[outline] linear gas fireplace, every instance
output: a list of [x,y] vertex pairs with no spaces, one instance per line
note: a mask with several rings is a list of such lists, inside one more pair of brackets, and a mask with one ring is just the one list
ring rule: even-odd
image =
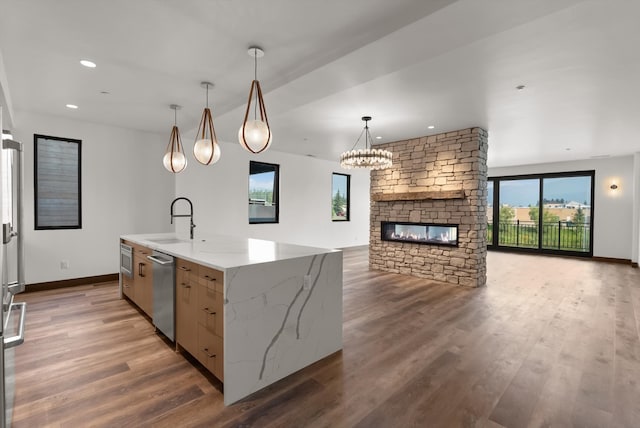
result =
[[387,241],[407,242],[412,243],[434,245],[458,246],[458,225],[443,224],[423,223],[389,222],[381,222],[381,239]]

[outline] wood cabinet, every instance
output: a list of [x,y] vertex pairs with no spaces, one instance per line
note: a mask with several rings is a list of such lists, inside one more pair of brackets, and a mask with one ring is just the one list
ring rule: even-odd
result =
[[153,318],[153,269],[152,264],[146,257],[152,254],[152,250],[146,247],[126,241],[124,243],[131,246],[133,250],[133,275],[131,279],[123,275],[123,293],[150,317]]
[[198,265],[181,259],[176,259],[176,342],[192,355],[197,355],[198,349],[197,331],[198,301]]
[[192,355],[205,367],[219,379],[224,381],[223,334],[223,293],[224,275],[221,271],[183,260],[177,258],[176,265],[176,341],[181,347]]
[[135,301],[135,291],[134,284],[135,276],[131,277],[129,277],[123,274],[122,277],[122,293],[132,301]]
[[223,373],[223,338],[214,334],[213,332],[201,324],[198,324],[198,353],[196,357],[202,364],[220,380],[224,382]]
[[134,253],[134,279],[135,296],[134,301],[149,317],[153,317],[153,269],[152,264],[146,257],[146,255],[141,255]]

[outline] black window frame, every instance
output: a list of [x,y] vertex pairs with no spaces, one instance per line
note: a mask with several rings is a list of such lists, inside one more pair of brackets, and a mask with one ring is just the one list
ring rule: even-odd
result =
[[332,214],[332,222],[346,222],[350,221],[350,211],[351,213],[350,204],[350,187],[351,175],[342,173],[332,172],[332,180],[331,184],[332,188],[331,197],[331,206],[333,211],[333,178],[337,175],[346,177],[347,182],[346,183],[346,203],[347,207],[346,214],[345,218],[341,219],[334,219]]
[[[59,230],[82,229],[82,144],[82,140],[76,139],[52,136],[40,134],[34,134],[34,230]],[[78,145],[77,154],[77,181],[78,203],[77,224],[71,225],[51,225],[45,226],[39,225],[38,216],[38,202],[39,198],[38,179],[38,144],[41,139],[60,141],[67,143],[73,143]]]
[[[273,201],[275,201],[275,217],[272,221],[271,219],[261,220],[252,219],[250,216],[248,216],[249,224],[278,224],[279,222],[280,193],[279,189],[280,185],[279,175],[280,169],[280,164],[275,164],[257,161],[249,161],[249,181],[248,196],[251,190],[250,187],[250,178],[252,174],[252,166],[270,167],[274,167],[274,178]],[[248,197],[248,210],[249,206],[250,198]]]
[[[571,256],[593,258],[594,239],[595,199],[595,170],[582,170],[580,171],[558,172],[502,176],[488,177],[487,182],[493,182],[493,211],[492,213],[494,222],[493,227],[492,242],[487,242],[487,249],[490,250],[510,252],[517,252]],[[589,251],[579,251],[563,250],[547,248],[542,248],[542,237],[539,233],[539,244],[537,248],[528,248],[499,245],[499,230],[495,226],[495,220],[500,218],[500,181],[515,180],[524,180],[539,179],[540,214],[538,217],[539,227],[543,220],[544,180],[551,178],[570,178],[572,177],[590,177],[591,181],[590,197],[591,199],[589,231]]]

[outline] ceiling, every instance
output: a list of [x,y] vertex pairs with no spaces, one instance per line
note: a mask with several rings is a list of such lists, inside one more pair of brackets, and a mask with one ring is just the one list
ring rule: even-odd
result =
[[[159,133],[159,150],[164,150],[174,118],[169,104],[179,104],[178,122],[186,142],[195,133],[206,98],[200,81],[214,82],[209,99],[219,140],[236,143],[254,70],[253,59],[247,55],[247,47],[258,44],[266,52],[258,62],[258,72],[274,137],[271,149],[335,160],[342,151],[352,148],[362,128],[361,115],[374,116],[370,126],[377,142],[388,142],[480,125],[489,131],[489,163],[490,167],[623,155],[640,151],[636,126],[640,113],[640,24],[640,2],[628,0],[322,0],[113,0],[108,2],[95,0],[0,0],[0,83],[6,124],[18,130],[21,110]],[[97,62],[97,69],[87,69],[78,63],[82,58]],[[66,109],[66,103],[79,105],[77,110]]]

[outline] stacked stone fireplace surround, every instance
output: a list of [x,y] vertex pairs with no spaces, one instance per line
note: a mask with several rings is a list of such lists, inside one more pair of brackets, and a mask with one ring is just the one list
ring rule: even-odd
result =
[[[383,144],[376,146],[393,152],[393,167],[383,170],[371,171],[371,198],[369,263],[371,268],[379,270],[410,275],[460,285],[475,287],[484,286],[486,282],[487,184],[487,132],[480,128],[472,128],[430,136]],[[414,243],[383,241],[381,237],[381,221],[448,224],[458,225],[458,247],[431,245],[422,245]]]

